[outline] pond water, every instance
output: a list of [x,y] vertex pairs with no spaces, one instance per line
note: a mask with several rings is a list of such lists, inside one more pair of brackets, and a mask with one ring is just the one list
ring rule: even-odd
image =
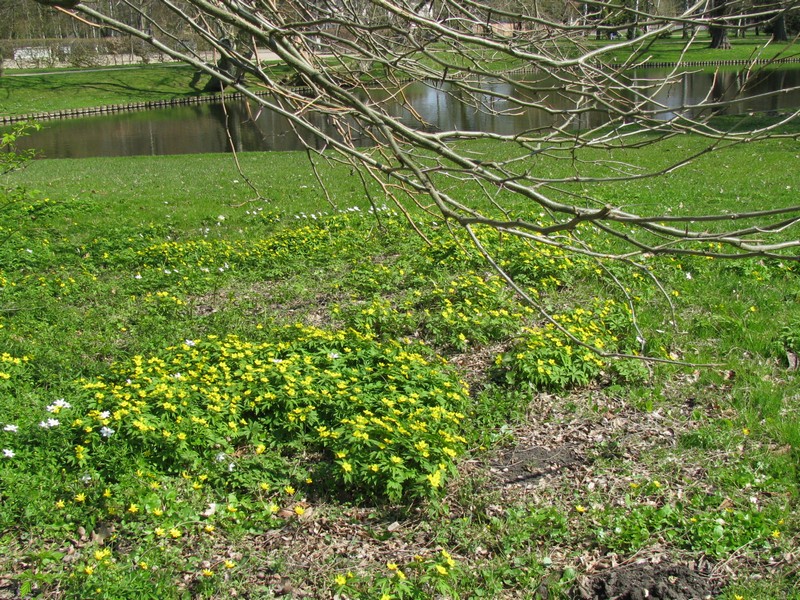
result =
[[[238,151],[280,151],[305,149],[302,139],[312,147],[321,147],[321,142],[312,135],[293,130],[286,119],[271,111],[251,109],[244,101],[229,101],[224,104],[203,104],[44,122],[42,130],[25,138],[20,147],[37,149],[40,156],[50,158],[73,158],[95,156],[124,156],[230,152],[232,145]],[[388,97],[383,106],[409,124],[415,120],[408,106],[430,127],[439,130],[484,131],[509,134],[553,126],[556,118],[544,111],[533,109],[522,111],[506,102],[486,97],[495,112],[488,113],[458,101],[458,92],[417,82],[404,89],[404,103]],[[732,99],[741,85],[743,74],[735,71],[723,71],[715,75],[707,71],[684,75],[681,80],[652,94],[653,100],[666,108],[657,118],[667,119],[675,115],[670,109],[701,103],[706,97],[718,100]],[[746,94],[753,98],[725,108],[720,112],[732,114],[754,111],[779,111],[800,106],[800,69],[782,69],[763,72],[754,84],[748,83]],[[581,115],[571,126],[583,128],[602,124],[607,117],[598,111]],[[667,71],[648,70],[631,73],[634,80],[661,81],[666,75]],[[518,97],[523,94],[514,83],[489,84],[498,92]],[[332,122],[323,115],[315,115],[316,124],[331,135],[337,135]],[[569,100],[562,97],[563,107],[557,107],[558,97],[547,100],[557,108],[566,107]],[[763,97],[755,97],[778,89],[787,92]],[[513,114],[497,114],[513,107]],[[369,145],[365,137],[361,143]]]

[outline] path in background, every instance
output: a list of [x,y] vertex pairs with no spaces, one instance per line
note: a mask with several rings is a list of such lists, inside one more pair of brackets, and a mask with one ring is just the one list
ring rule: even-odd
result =
[[[53,70],[44,72],[40,71],[33,73],[17,73],[9,72],[8,69],[29,69],[39,67],[34,61],[14,61],[17,65],[13,67],[6,63],[4,76],[11,77],[18,77],[73,73],[91,71],[109,71],[132,70],[148,64],[159,64],[163,66],[181,66],[186,64],[180,61],[160,60],[143,63],[139,57],[134,55],[105,55],[98,58],[98,62],[101,66],[78,68],[66,63],[59,65],[50,65]],[[264,49],[258,49],[258,61],[279,61],[280,59],[275,53]],[[199,55],[202,60],[211,63],[218,59],[218,54],[210,51]]]

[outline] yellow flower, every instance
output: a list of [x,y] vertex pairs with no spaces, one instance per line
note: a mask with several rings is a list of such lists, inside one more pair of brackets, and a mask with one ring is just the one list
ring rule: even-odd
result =
[[155,516],[162,516],[163,514],[163,510],[158,508],[156,508],[152,510],[152,514]]
[[55,504],[56,508],[59,509],[63,509],[65,506],[65,502],[62,500],[58,500]]
[[345,576],[341,574],[337,574],[339,575],[336,575],[334,580],[337,586],[343,586],[346,584],[347,580]]
[[442,474],[441,470],[438,470],[432,474],[428,474],[426,477],[433,488],[438,488],[441,484],[441,474]]
[[83,572],[87,575],[92,575],[94,571],[94,569],[90,566],[86,566],[85,568],[84,566]]
[[291,495],[295,493],[295,488],[294,488],[291,486],[286,486],[285,485],[284,490],[287,495]]
[[451,567],[455,566],[455,562],[452,558],[452,557],[446,550],[442,550],[441,553],[442,557],[444,558],[446,563]]
[[388,562],[387,563],[387,568],[391,571],[396,571],[398,570],[398,566],[396,563]]
[[294,512],[299,516],[301,516],[306,512],[304,507],[300,505],[296,505],[294,508]]
[[259,488],[264,491],[268,491],[270,486],[269,485],[269,484],[265,482],[261,482]]
[[138,512],[139,512],[139,507],[135,504],[132,503],[127,510],[131,513],[134,514]]
[[138,565],[140,569],[145,570],[147,570],[149,566],[148,565],[146,562],[142,561],[138,563]]
[[74,498],[75,501],[79,503],[81,503],[85,501],[86,497],[84,493],[78,493]]
[[214,526],[209,524],[204,527],[204,531],[207,533],[212,533],[215,531],[215,527]]
[[341,466],[344,471],[348,473],[352,472],[352,465],[348,462],[344,461],[346,462],[341,463]]
[[436,567],[437,572],[442,575],[446,575],[448,571],[447,570],[444,566],[437,564]]
[[111,490],[107,488],[106,488],[103,493],[103,497],[108,498],[110,498],[112,495]]
[[575,510],[579,513],[583,513],[586,511],[586,507],[585,507],[582,505],[576,505]]
[[203,577],[207,577],[209,578],[214,576],[214,572],[212,570],[208,569],[203,569],[201,573]]
[[225,560],[223,564],[226,569],[233,569],[236,565],[236,563],[234,561],[230,560]]
[[781,534],[781,532],[777,529],[773,531],[771,535],[774,539],[776,539],[780,538]]
[[100,561],[107,557],[111,555],[111,551],[109,549],[106,549],[102,550],[97,550],[94,552],[94,556],[97,561]]
[[154,530],[154,534],[159,537],[161,537],[165,535],[166,533],[164,529],[160,527],[159,527]]
[[380,600],[391,600],[391,596],[388,594],[382,594]]
[[265,452],[266,448],[267,447],[263,444],[259,444],[256,448],[255,450],[256,454],[261,454]]

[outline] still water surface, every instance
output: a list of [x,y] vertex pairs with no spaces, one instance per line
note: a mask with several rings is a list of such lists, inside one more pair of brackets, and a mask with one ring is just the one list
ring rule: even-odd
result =
[[[238,151],[280,151],[305,149],[299,135],[312,147],[321,147],[321,142],[311,135],[293,130],[286,119],[271,111],[251,112],[243,101],[228,101],[224,107],[220,104],[204,104],[45,122],[42,129],[23,140],[24,147],[35,148],[43,158],[64,158],[230,152],[232,144]],[[544,111],[533,109],[523,111],[508,103],[487,97],[496,112],[514,108],[513,114],[490,114],[460,102],[449,90],[419,83],[411,85],[405,90],[405,103],[387,99],[383,106],[409,124],[416,124],[408,105],[431,127],[440,130],[482,131],[509,134],[553,126],[556,118]],[[685,75],[679,83],[661,89],[652,99],[667,108],[657,117],[665,120],[675,115],[670,109],[701,103],[705,99],[725,100],[734,98],[743,76],[733,70],[714,74],[706,72]],[[747,96],[755,96],[779,90],[787,92],[748,100],[722,109],[727,115],[753,111],[780,111],[800,106],[800,69],[782,69],[763,73],[755,85],[748,84]],[[602,124],[607,117],[598,111],[583,116],[571,126],[583,128]],[[513,83],[490,84],[497,92],[518,97],[523,93]],[[666,71],[648,70],[634,73],[631,77],[658,81],[666,75]],[[331,135],[336,135],[332,125],[323,115],[316,115],[317,125]],[[563,106],[557,106],[558,98],[547,99],[554,108],[567,108],[569,100],[562,97]],[[224,125],[229,122],[230,138]]]

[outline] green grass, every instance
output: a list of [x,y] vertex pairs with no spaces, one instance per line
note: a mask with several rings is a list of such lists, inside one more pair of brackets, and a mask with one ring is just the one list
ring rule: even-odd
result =
[[183,65],[164,64],[112,70],[101,70],[89,69],[65,72],[51,70],[41,73],[29,72],[23,77],[0,77],[0,114],[6,115],[27,114],[50,111],[136,102],[160,100],[196,95],[197,91],[190,87],[194,69]]
[[[798,353],[798,266],[788,262],[649,259],[676,308],[677,326],[670,325],[668,303],[637,271],[611,266],[630,291],[651,356],[675,356],[696,366],[627,364],[595,357],[561,337],[509,293],[466,242],[422,216],[419,223],[433,244],[427,247],[389,207],[372,216],[357,179],[347,169],[319,165],[335,206],[330,206],[300,153],[251,153],[238,156],[256,194],[226,155],[35,161],[4,178],[0,271],[0,448],[14,454],[0,458],[0,572],[20,593],[44,598],[219,597],[249,593],[271,598],[288,582],[312,597],[392,598],[505,598],[545,588],[552,597],[566,597],[588,562],[615,552],[620,563],[656,554],[683,563],[726,565],[719,597],[797,598],[794,566],[783,559],[796,548],[800,433],[796,371],[787,370],[789,353]],[[730,148],[661,179],[592,188],[598,198],[642,213],[735,211],[796,203],[798,141],[780,140]],[[622,293],[593,262],[484,233],[484,242],[581,337],[623,351],[638,346]],[[634,150],[636,162],[657,168],[677,152],[702,148],[703,140],[683,136],[660,146]],[[569,174],[570,164],[540,157],[535,167],[543,175]],[[616,150],[602,157],[622,162],[633,157]],[[469,187],[454,187],[452,193],[468,200]]]
[[[631,55],[631,51],[634,50],[634,62],[646,61],[652,63],[673,63],[681,60],[687,62],[709,62],[735,60],[740,61],[761,59],[766,60],[796,58],[800,55],[800,49],[792,43],[772,43],[770,36],[755,36],[751,34],[743,38],[729,37],[732,48],[724,50],[710,49],[710,36],[704,32],[695,37],[687,50],[686,45],[689,41],[681,38],[678,33],[669,38],[652,40],[641,46],[618,51],[611,51],[603,55],[603,61],[609,63],[624,63]],[[621,41],[592,40],[588,42],[593,49],[613,45]]]
[[[0,115],[23,115],[62,110],[138,102],[155,101],[196,96],[201,93],[190,86],[195,72],[195,68],[181,64],[165,63],[132,67],[85,69],[16,70],[6,69],[6,76],[0,78]],[[280,76],[282,72],[281,66],[274,66],[274,73]],[[204,84],[208,77],[202,77],[200,85]]]

